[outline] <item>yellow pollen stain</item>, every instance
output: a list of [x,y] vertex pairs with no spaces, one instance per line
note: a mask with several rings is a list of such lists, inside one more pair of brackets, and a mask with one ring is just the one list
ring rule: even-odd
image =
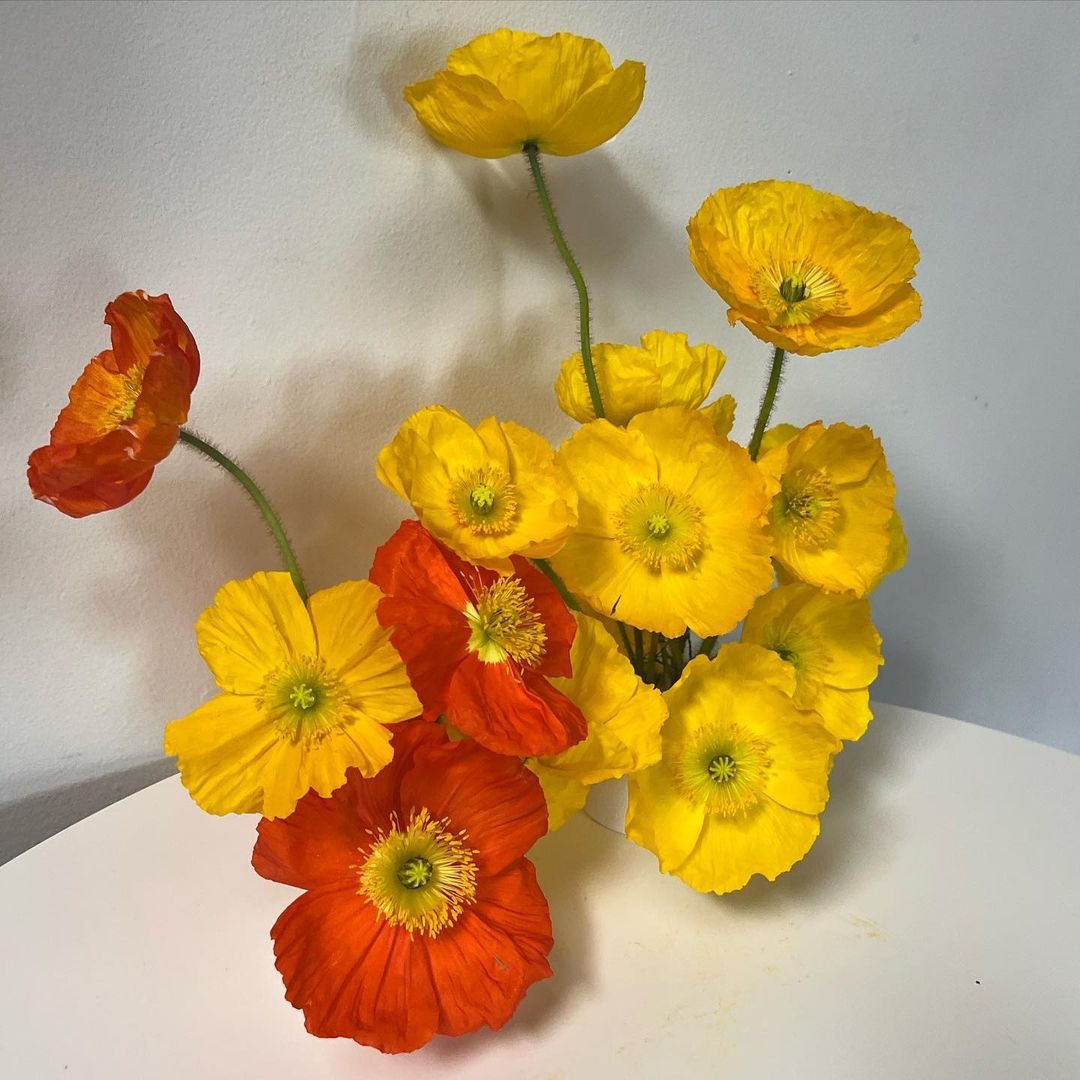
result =
[[511,659],[527,667],[535,666],[544,655],[547,637],[545,626],[521,580],[514,576],[504,576],[477,592],[476,602],[467,606],[464,613],[471,629],[468,646],[484,663],[501,663]]
[[433,821],[428,810],[424,808],[411,813],[408,823],[403,828],[395,814],[391,816],[389,827],[372,834],[372,841],[361,862],[353,867],[358,876],[358,894],[366,898],[389,925],[403,927],[411,936],[417,932],[433,938],[455,923],[465,908],[476,901],[476,853],[467,846],[467,834],[463,831],[452,833],[447,819]]

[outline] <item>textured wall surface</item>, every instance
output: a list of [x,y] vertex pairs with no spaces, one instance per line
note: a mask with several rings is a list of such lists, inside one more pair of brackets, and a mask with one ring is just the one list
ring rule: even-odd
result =
[[4,571],[0,665],[0,858],[169,770],[160,750],[162,724],[206,699],[213,687],[193,644],[192,622],[224,580],[275,566],[275,548],[228,479],[181,449],[162,466],[146,493],[123,511],[75,522],[30,499],[23,476],[26,453],[43,441],[76,373],[107,341],[102,306],[125,288],[167,291],[196,334],[205,361],[191,422],[251,465],[285,516],[313,587],[364,575],[374,548],[403,514],[372,476],[373,456],[404,414],[438,400],[471,416],[513,416],[558,440],[571,426],[555,408],[550,384],[575,341],[573,295],[546,237],[520,160],[482,163],[430,144],[399,97],[403,84],[435,70],[450,48],[498,24],[600,37],[615,57],[646,60],[649,83],[640,116],[605,149],[548,166],[553,193],[594,292],[596,338],[626,341],[657,325],[719,344],[730,356],[718,388],[741,400],[737,435],[749,433],[768,349],[726,323],[723,304],[697,279],[685,255],[684,223],[710,190],[749,179],[794,177],[903,218],[922,247],[923,323],[881,349],[792,361],[778,417],[869,422],[886,443],[911,541],[910,564],[874,597],[889,660],[876,690],[880,699],[949,714],[1080,751],[1076,536],[1080,533],[1074,332],[1080,240],[1080,4],[658,3],[7,3],[0,7],[0,349],[3,377],[0,554]]

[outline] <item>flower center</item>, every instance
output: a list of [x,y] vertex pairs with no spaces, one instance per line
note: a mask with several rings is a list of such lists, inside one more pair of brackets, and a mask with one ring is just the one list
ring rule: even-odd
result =
[[411,935],[418,932],[433,938],[454,924],[465,908],[476,901],[476,873],[475,852],[468,848],[466,832],[451,833],[448,820],[432,821],[428,809],[412,810],[407,826],[402,828],[396,815],[391,816],[389,828],[376,833],[362,863],[353,867],[358,876],[358,894],[366,898],[391,926],[401,926]]
[[721,754],[712,759],[708,767],[708,772],[713,781],[720,784],[733,780],[737,773],[737,765],[733,758],[726,754]]
[[830,271],[803,258],[778,265],[765,266],[755,276],[755,289],[773,324],[780,326],[807,324],[825,315],[843,314],[847,308],[843,286]]
[[694,564],[704,548],[703,516],[701,510],[685,496],[659,484],[642,486],[621,508],[615,519],[616,538],[622,550],[653,570],[686,570]]
[[495,464],[489,464],[468,471],[459,476],[452,486],[451,495],[452,509],[459,522],[473,532],[483,535],[498,535],[510,531],[514,526],[518,503],[516,490],[505,470]]
[[405,887],[411,889],[422,888],[428,884],[433,874],[433,867],[430,861],[422,856],[415,856],[405,861],[397,872],[398,880]]
[[684,794],[693,801],[704,805],[708,813],[731,817],[749,812],[760,802],[771,763],[768,744],[735,722],[728,722],[713,728],[700,730],[689,737],[675,758],[675,773]]
[[793,304],[803,301],[807,296],[807,287],[805,282],[796,277],[790,276],[782,280],[779,287],[779,292],[786,303]]
[[484,663],[503,663],[509,658],[525,666],[535,666],[544,654],[546,642],[546,628],[521,580],[513,576],[503,576],[478,592],[475,604],[469,603],[463,611],[471,629],[468,646]]
[[283,737],[308,744],[320,741],[343,723],[348,703],[347,693],[339,677],[318,657],[306,656],[295,659],[270,673],[256,699],[257,705],[268,713],[272,723]]
[[788,532],[802,545],[818,548],[829,542],[835,534],[840,523],[841,509],[834,485],[826,473],[821,469],[813,471],[797,470],[784,476],[781,482],[781,490],[774,500],[771,516],[775,527]]
[[107,385],[97,387],[93,395],[94,399],[93,406],[98,410],[95,425],[102,434],[106,434],[126,424],[133,418],[142,389],[146,367],[138,364],[134,364],[124,372],[117,374],[109,373]]

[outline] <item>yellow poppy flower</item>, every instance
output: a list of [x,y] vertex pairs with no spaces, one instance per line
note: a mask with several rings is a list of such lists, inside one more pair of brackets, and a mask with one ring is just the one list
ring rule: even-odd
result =
[[566,33],[544,36],[505,28],[477,37],[448,55],[446,70],[406,88],[403,94],[430,135],[446,146],[477,157],[498,159],[521,151],[526,144],[536,145],[543,153],[565,156],[583,153],[609,140],[631,120],[642,102],[645,80],[644,64],[627,60],[616,70],[600,42]]
[[872,346],[896,337],[920,318],[920,297],[910,283],[920,255],[907,226],[886,214],[873,212],[841,198],[796,182],[768,180],[721,189],[709,197],[689,223],[690,257],[700,276],[727,302],[729,323],[743,322],[754,335],[790,352],[806,355],[859,346]]
[[761,475],[743,448],[718,435],[709,419],[700,412],[670,406],[637,415],[622,429],[602,419],[585,424],[561,447],[558,457],[578,488],[580,525],[553,563],[569,589],[600,612],[641,628],[676,638],[688,628],[703,637],[731,630],[773,581],[768,540],[763,527],[768,498]]
[[510,571],[509,555],[546,559],[558,550],[577,523],[577,495],[573,485],[556,461],[554,451],[541,436],[517,424],[486,418],[474,430],[459,413],[441,406],[430,406],[412,415],[378,456],[377,474],[380,481],[410,504],[427,530],[467,560],[496,569]]
[[553,678],[549,681],[579,707],[589,725],[586,739],[560,754],[532,759],[527,764],[540,780],[548,806],[549,831],[554,831],[585,805],[589,786],[613,779],[655,763],[660,757],[660,730],[668,714],[660,691],[643,683],[604,626],[596,619],[577,615],[578,629],[571,652],[573,675],[569,678]]
[[872,718],[868,689],[883,662],[880,637],[872,623],[869,601],[846,595],[826,593],[810,585],[799,583],[776,588],[758,599],[743,623],[742,641],[768,648],[791,666],[795,672],[794,702],[799,709],[816,711],[826,728],[839,739],[854,740],[861,737]]
[[769,514],[777,561],[796,578],[832,592],[850,592],[863,597],[884,573],[890,554],[890,522],[894,515],[895,485],[880,444],[868,427],[854,428],[842,423],[826,427],[818,421],[762,455],[758,462],[774,494]]
[[417,716],[422,710],[401,660],[375,615],[381,592],[367,581],[353,581],[313,594],[306,608],[287,573],[258,573],[251,578],[225,584],[195,625],[199,649],[223,693],[165,728],[165,753],[177,756],[182,781],[194,800],[210,814],[259,813],[269,818],[287,816],[310,789],[325,797],[345,782],[347,768],[356,768],[364,776],[376,775],[392,758],[388,725]]
[[672,873],[698,891],[722,894],[743,887],[754,873],[773,880],[807,854],[819,834],[819,816],[828,799],[828,774],[840,744],[811,714],[799,711],[789,695],[794,685],[794,670],[769,651],[754,645],[723,645],[715,661],[699,656],[688,665],[678,683],[664,694],[670,716],[662,732],[662,762],[630,776],[627,836],[656,855],[663,873]]
[[[721,351],[708,344],[691,346],[685,334],[654,330],[642,336],[640,346],[600,343],[593,346],[593,359],[606,417],[611,423],[622,426],[639,413],[666,406],[698,407],[707,397],[727,359]],[[583,424],[596,418],[585,377],[581,353],[576,353],[563,362],[554,390],[560,407],[568,415]]]

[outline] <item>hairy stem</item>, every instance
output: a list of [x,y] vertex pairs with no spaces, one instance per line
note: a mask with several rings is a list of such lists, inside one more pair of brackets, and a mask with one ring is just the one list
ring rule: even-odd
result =
[[579,306],[579,323],[581,350],[584,372],[595,416],[601,419],[605,414],[601,395],[593,362],[590,335],[589,297],[583,275],[567,243],[557,218],[540,163],[539,148],[534,144],[525,144],[524,150],[549,230],[577,291]]
[[781,382],[782,374],[785,361],[785,351],[779,347],[775,347],[767,385],[752,436],[748,448],[751,459],[756,461],[759,454],[762,441],[774,406]]
[[201,453],[221,467],[241,485],[255,504],[269,529],[278,547],[284,564],[302,601],[306,604],[308,596],[296,558],[280,519],[258,485],[240,466],[221,451],[186,428],[181,428],[179,434],[180,441]]

